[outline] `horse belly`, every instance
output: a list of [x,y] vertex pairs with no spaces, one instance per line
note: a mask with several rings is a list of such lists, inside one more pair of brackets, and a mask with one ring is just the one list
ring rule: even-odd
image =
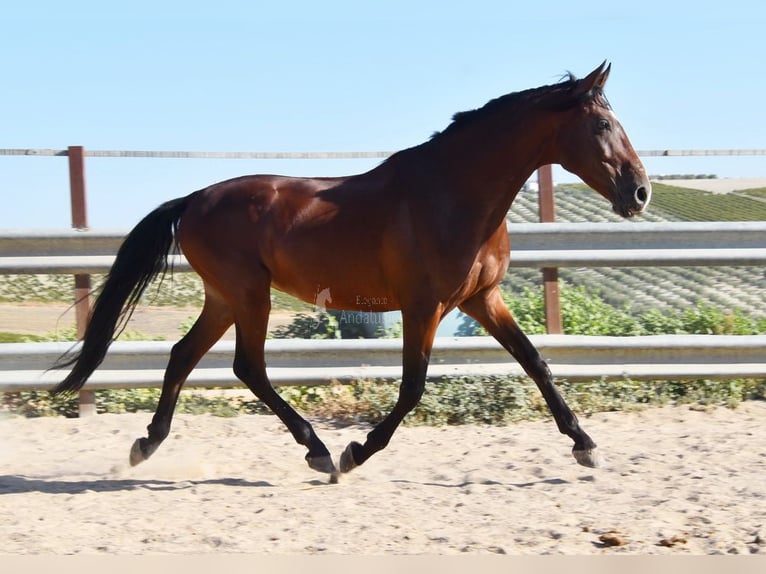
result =
[[271,270],[272,286],[304,301],[318,306],[336,309],[379,312],[399,309],[399,301],[379,259],[368,252],[360,254],[348,249],[329,247],[325,249],[285,249],[280,253],[275,253],[275,264]]

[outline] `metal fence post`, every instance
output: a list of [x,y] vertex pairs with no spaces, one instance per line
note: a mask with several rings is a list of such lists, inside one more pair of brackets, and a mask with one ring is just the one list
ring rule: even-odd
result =
[[[542,268],[546,331],[550,334],[559,334],[563,332],[561,318],[558,279],[558,268]],[[538,179],[539,218],[542,223],[555,222],[555,210],[552,165],[546,165],[539,168],[537,173]]]
[[[88,228],[87,213],[84,162],[84,151],[82,146],[68,146],[68,153],[70,188],[71,218],[73,228],[82,230]],[[83,340],[90,313],[90,301],[91,279],[89,274],[75,274],[74,279],[75,283],[74,292],[76,323],[78,340]],[[79,415],[82,417],[96,414],[95,395],[93,391],[84,390],[79,393]]]

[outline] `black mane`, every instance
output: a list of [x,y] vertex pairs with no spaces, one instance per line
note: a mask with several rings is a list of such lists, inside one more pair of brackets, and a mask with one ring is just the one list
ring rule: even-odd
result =
[[601,89],[594,90],[582,97],[574,97],[574,90],[579,81],[571,72],[567,72],[559,83],[507,94],[489,101],[482,107],[472,110],[458,112],[453,115],[452,121],[443,131],[434,133],[432,139],[444,134],[453,133],[467,125],[479,121],[500,111],[512,107],[520,107],[528,103],[536,103],[546,108],[562,111],[584,101],[596,100],[599,105],[608,108],[610,107]]

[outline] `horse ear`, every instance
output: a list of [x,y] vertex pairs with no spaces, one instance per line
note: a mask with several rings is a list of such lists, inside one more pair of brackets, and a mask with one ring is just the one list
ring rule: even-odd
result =
[[611,68],[611,64],[607,64],[606,59],[603,63],[586,77],[578,81],[578,85],[575,89],[575,96],[583,96],[595,89],[603,89],[608,78]]

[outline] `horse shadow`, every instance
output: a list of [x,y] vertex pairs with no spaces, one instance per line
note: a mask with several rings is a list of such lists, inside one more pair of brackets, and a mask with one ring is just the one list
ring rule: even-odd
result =
[[459,489],[474,485],[491,486],[501,486],[509,488],[517,488],[522,489],[542,485],[562,486],[571,484],[571,481],[559,478],[547,478],[528,482],[518,483],[505,483],[491,480],[473,481],[466,481],[454,484],[438,482],[418,482],[402,479],[398,479],[392,480],[393,483],[412,484],[427,486],[446,488],[452,488]]
[[88,492],[104,493],[143,489],[158,491],[165,491],[186,489],[201,485],[215,485],[262,488],[275,486],[267,481],[251,481],[234,478],[223,478],[199,480],[186,480],[180,481],[149,479],[104,479],[82,480],[61,480],[53,478],[35,477],[29,477],[21,475],[0,475],[0,495],[33,493],[56,494],[80,494]]
[[[62,480],[51,477],[30,477],[22,475],[0,475],[0,495],[36,493],[51,494],[82,494],[88,492],[101,493],[118,492],[134,490],[170,491],[187,489],[203,485],[214,485],[250,488],[272,488],[276,486],[268,481],[253,481],[237,478],[224,478],[193,480],[129,479],[109,479],[95,478],[91,480]],[[460,489],[473,485],[497,485],[522,489],[541,485],[564,486],[571,482],[557,477],[521,483],[504,483],[491,481],[447,483],[439,482],[421,482],[402,479],[392,479],[392,483]],[[309,480],[305,484],[316,487],[329,485],[329,481]]]

